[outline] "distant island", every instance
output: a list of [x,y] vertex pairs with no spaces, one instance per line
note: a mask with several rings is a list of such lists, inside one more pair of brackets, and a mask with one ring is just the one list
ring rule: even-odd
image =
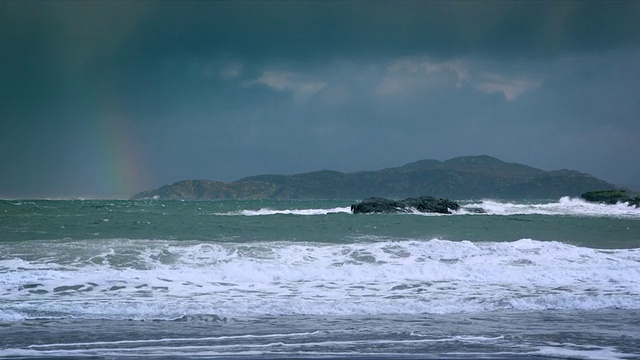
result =
[[196,200],[234,199],[360,199],[372,196],[400,199],[426,194],[453,199],[479,199],[484,198],[507,199],[556,199],[563,196],[578,196],[588,191],[616,189],[614,185],[588,174],[572,170],[546,171],[521,164],[504,162],[490,155],[457,157],[443,162],[436,160],[421,160],[398,167],[374,171],[363,171],[348,173],[327,170],[291,175],[261,175],[248,177],[229,183],[207,180],[185,180],[134,195],[131,199],[173,199]]

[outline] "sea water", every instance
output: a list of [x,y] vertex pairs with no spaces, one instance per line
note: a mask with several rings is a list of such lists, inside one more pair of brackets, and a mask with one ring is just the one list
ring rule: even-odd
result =
[[0,200],[0,357],[195,358],[518,358],[640,358],[640,210],[623,204],[612,205],[590,204],[577,199],[564,198],[546,201],[464,201],[461,209],[451,215],[413,214],[350,214],[350,201],[306,201]]

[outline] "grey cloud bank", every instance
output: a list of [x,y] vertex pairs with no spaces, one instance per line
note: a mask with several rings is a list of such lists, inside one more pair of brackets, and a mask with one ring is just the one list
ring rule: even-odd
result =
[[640,167],[636,166],[640,131],[640,12],[639,2],[384,2],[6,2],[0,3],[0,138],[0,197],[127,197],[142,190],[184,179],[232,180],[261,173],[293,173],[325,169],[348,171],[384,168],[426,158],[445,159],[462,155],[485,154],[546,169],[570,168],[587,172],[611,182],[640,190]]

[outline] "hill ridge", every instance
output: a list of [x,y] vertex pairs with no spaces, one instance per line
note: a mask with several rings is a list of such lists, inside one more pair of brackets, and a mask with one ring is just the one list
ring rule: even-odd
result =
[[614,185],[588,174],[573,170],[564,169],[548,171],[517,163],[509,163],[487,155],[463,156],[441,161],[429,159],[414,161],[401,166],[379,170],[344,173],[332,170],[325,170],[289,175],[264,174],[246,177],[228,183],[210,180],[184,180],[152,190],[148,190],[134,195],[131,199],[142,199],[146,198],[198,200],[219,199],[360,199],[371,196],[377,196],[400,199],[413,196],[430,195],[455,199],[501,198],[506,199],[549,199],[564,196],[577,196],[588,191],[614,189]]

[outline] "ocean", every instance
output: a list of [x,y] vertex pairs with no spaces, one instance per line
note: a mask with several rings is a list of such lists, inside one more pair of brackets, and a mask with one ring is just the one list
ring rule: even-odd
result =
[[450,215],[416,214],[350,214],[351,201],[271,201],[53,200],[0,200],[0,358],[229,358],[300,359],[313,358],[410,359],[512,359],[640,359],[640,210],[623,204],[602,206],[567,197],[544,201],[461,201],[462,209]]

